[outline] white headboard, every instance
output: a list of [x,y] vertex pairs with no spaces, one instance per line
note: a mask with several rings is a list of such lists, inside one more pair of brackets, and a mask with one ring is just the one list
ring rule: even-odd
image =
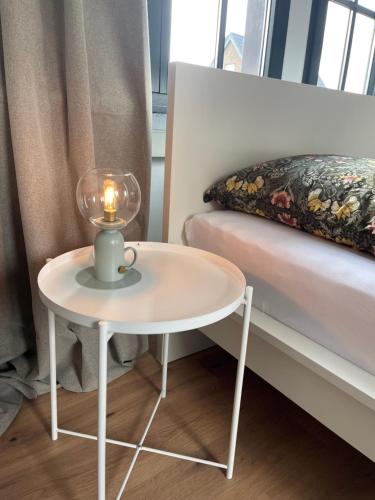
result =
[[236,169],[248,166],[254,163],[290,155],[308,153],[332,153],[375,157],[375,98],[319,88],[311,86],[179,63],[172,63],[169,68],[169,99],[168,104],[163,240],[181,244],[185,220],[194,214],[212,209],[211,205],[203,203],[203,192],[212,182]]

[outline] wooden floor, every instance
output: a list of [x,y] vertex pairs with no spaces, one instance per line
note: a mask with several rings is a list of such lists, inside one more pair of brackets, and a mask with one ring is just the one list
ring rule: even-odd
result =
[[[244,389],[234,478],[229,482],[220,469],[141,452],[124,497],[129,500],[224,500],[241,499],[258,500],[277,499],[316,500],[375,499],[375,465],[325,428],[258,377],[247,369]],[[96,499],[96,442],[61,435],[56,443],[49,439],[49,398],[47,394],[34,401],[27,401],[14,423],[0,441],[0,498],[8,500]],[[227,449],[236,364],[232,358],[219,348],[214,348],[170,364],[168,397],[163,400],[146,441],[147,445],[225,462]],[[108,388],[108,437],[136,442],[140,437],[157,395],[156,389],[159,383],[160,367],[150,355],[146,354],[139,361],[136,369],[110,384]],[[96,433],[96,393],[76,394],[58,390],[60,427],[90,433]],[[108,444],[107,459],[107,499],[115,498],[133,451]]]

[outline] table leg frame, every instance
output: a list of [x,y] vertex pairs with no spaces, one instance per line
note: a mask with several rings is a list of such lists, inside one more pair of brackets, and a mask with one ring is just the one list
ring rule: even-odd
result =
[[169,333],[167,333],[163,335],[163,340],[162,361],[162,388],[161,390],[162,398],[166,398],[167,382],[168,358],[169,356]]
[[97,478],[98,500],[105,500],[105,476],[106,454],[106,417],[107,395],[107,368],[108,342],[114,332],[110,332],[108,323],[104,321],[99,321],[99,369],[98,392],[98,437],[97,460]]
[[130,476],[140,452],[145,451],[225,469],[227,478],[231,479],[233,475],[240,409],[250,321],[253,288],[249,286],[245,290],[243,302],[244,308],[241,347],[238,361],[229,446],[227,463],[225,464],[181,454],[144,446],[144,442],[152,423],[161,400],[166,397],[167,383],[169,334],[164,334],[163,343],[162,370],[162,380],[160,394],[140,440],[138,444],[134,444],[123,441],[114,440],[106,438],[106,407],[107,385],[107,364],[108,342],[114,333],[109,328],[109,324],[104,321],[99,321],[99,373],[98,396],[98,436],[66,430],[58,427],[57,422],[56,364],[55,329],[55,314],[48,310],[50,353],[51,399],[51,431],[52,439],[56,440],[59,433],[98,441],[97,451],[98,455],[97,461],[98,500],[105,500],[105,466],[106,444],[114,444],[134,449],[135,452],[116,499],[119,500],[123,494]]
[[57,372],[56,363],[56,354],[55,313],[48,309],[49,342],[49,353],[50,375],[50,394],[51,416],[51,436],[52,440],[57,440],[58,438],[57,406],[57,379],[56,370]]
[[229,449],[227,471],[227,479],[232,479],[233,475],[234,463],[238,429],[239,417],[243,383],[244,372],[246,357],[248,340],[248,336],[250,324],[251,309],[253,289],[252,287],[246,287],[244,301],[243,325],[242,329],[241,348],[237,366],[237,370],[235,390],[232,418]]

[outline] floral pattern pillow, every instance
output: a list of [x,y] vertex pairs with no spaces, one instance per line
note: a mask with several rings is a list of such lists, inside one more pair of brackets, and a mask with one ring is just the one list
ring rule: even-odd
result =
[[204,193],[204,202],[215,201],[226,208],[269,218],[327,239],[365,251],[375,255],[375,159],[330,155],[302,155],[265,162],[243,169],[217,182]]

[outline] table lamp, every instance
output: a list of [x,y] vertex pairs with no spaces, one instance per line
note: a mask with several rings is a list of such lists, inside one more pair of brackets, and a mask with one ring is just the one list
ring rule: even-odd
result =
[[[77,184],[76,196],[79,209],[84,218],[100,229],[95,239],[94,246],[95,276],[97,280],[104,282],[113,282],[121,280],[124,276],[126,269],[134,265],[137,254],[135,249],[131,247],[124,248],[124,239],[121,231],[138,213],[141,201],[141,193],[139,185],[135,177],[132,173],[114,169],[91,169],[82,176]],[[128,251],[133,253],[133,259],[129,264],[125,264],[125,255]]]

